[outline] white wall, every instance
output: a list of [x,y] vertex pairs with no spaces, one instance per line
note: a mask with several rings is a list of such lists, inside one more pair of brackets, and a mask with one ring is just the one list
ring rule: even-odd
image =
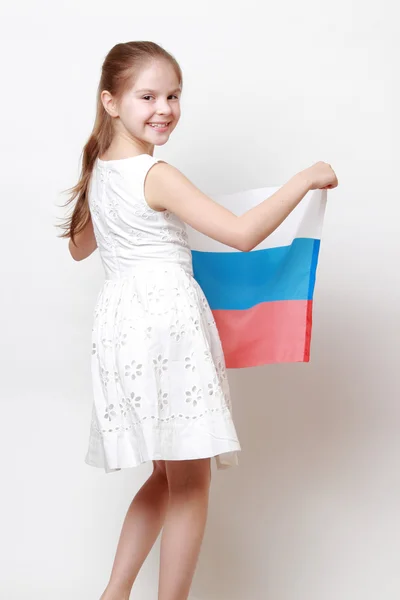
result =
[[[186,3],[150,3],[147,12],[131,2],[103,3],[85,1],[84,8],[60,3],[4,7],[0,40],[2,61],[1,160],[2,185],[1,402],[1,436],[2,460],[0,597],[9,600],[97,600],[107,581],[125,510],[152,468],[148,465],[108,475],[84,464],[91,409],[90,340],[92,309],[104,277],[97,253],[81,264],[71,261],[65,240],[58,240],[53,225],[61,214],[62,190],[75,184],[79,173],[79,155],[93,125],[96,89],[102,60],[114,43],[137,39],[155,40],[176,56],[184,72],[183,116],[169,143],[154,152],[182,170],[199,187],[209,194],[282,184],[296,172],[321,159],[331,163],[338,174],[340,187],[329,193],[315,297],[311,363],[280,365],[230,372],[235,417],[242,446],[239,469],[214,473],[209,520],[192,591],[197,600],[396,600],[400,597],[400,563],[399,256],[399,132],[398,37],[394,1],[381,3],[341,0],[328,4],[311,0],[266,4],[203,3],[193,15]],[[155,546],[135,584],[133,598],[156,599],[159,545]]]

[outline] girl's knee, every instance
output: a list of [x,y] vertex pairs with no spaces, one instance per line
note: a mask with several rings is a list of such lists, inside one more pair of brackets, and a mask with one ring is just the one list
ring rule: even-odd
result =
[[165,461],[163,460],[153,460],[153,474],[160,475],[164,477],[165,478],[167,478]]
[[209,458],[203,459],[176,461],[165,461],[166,474],[170,490],[174,491],[196,489],[208,489],[211,481],[211,462]]

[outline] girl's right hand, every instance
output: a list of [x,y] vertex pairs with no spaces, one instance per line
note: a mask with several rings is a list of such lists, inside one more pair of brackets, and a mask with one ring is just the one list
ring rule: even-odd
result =
[[326,163],[321,160],[310,167],[302,171],[302,175],[304,175],[310,184],[310,190],[321,189],[332,189],[338,186],[338,181],[335,173],[331,167],[331,165]]

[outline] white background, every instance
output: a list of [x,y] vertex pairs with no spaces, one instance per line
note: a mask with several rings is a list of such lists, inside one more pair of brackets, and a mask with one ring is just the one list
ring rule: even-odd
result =
[[[102,2],[31,4],[2,8],[1,32],[1,296],[1,556],[0,597],[9,600],[97,600],[107,583],[122,522],[131,499],[151,471],[150,464],[110,475],[83,463],[89,431],[91,405],[90,336],[93,305],[104,278],[98,252],[79,264],[73,261],[54,227],[67,195],[60,192],[76,184],[80,168],[80,154],[93,126],[96,89],[103,59],[114,43],[132,40],[156,40],[177,58],[185,74],[181,121],[167,145],[156,149],[154,154],[171,162],[206,193],[224,193],[285,183],[292,175],[321,159],[333,164],[341,185],[329,193],[315,294],[311,363],[274,365],[229,373],[236,425],[242,446],[239,468],[213,474],[209,519],[192,591],[195,600],[397,600],[400,596],[400,554],[399,261],[400,257],[399,214],[399,39],[394,0],[379,3],[343,0],[328,4],[310,0],[266,4],[215,2],[191,8],[184,1],[147,4]],[[149,556],[134,587],[132,598],[157,599],[158,542]]]

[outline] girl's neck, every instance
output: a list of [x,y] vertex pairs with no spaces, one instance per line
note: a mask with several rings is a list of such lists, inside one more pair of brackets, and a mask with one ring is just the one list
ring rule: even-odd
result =
[[153,157],[154,145],[143,143],[142,144],[138,143],[133,144],[128,142],[124,140],[117,140],[112,142],[102,156],[99,156],[100,160],[117,160],[127,158],[138,155],[143,154],[148,154]]

